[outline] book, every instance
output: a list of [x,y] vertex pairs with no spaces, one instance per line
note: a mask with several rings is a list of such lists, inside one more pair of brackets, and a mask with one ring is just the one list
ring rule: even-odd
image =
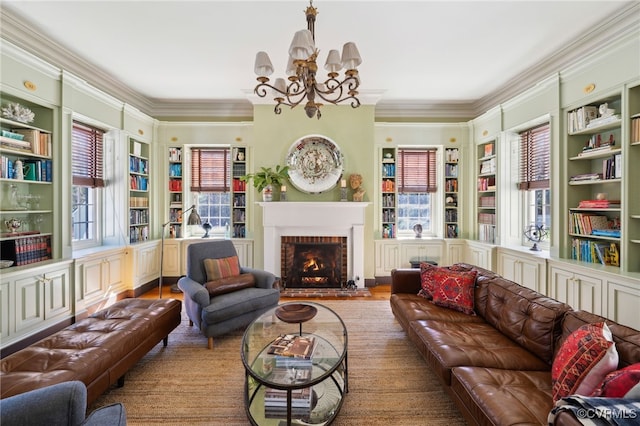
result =
[[315,346],[316,340],[314,336],[305,336],[291,335],[281,335],[276,338],[269,348],[268,353],[271,354],[282,357],[299,358],[310,360]]

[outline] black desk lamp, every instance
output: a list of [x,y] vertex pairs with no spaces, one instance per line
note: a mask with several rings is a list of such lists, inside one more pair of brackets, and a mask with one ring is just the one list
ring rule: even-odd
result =
[[[162,298],[163,270],[164,244],[166,226],[172,221],[168,221],[162,225],[161,240],[161,255],[160,262],[159,285],[159,298]],[[183,212],[179,216],[179,220],[183,217],[185,213],[191,211],[187,221],[187,225],[201,225],[201,219],[199,215],[195,209],[197,205],[193,204],[190,208]],[[171,285],[171,293],[179,293],[181,292],[177,284]]]

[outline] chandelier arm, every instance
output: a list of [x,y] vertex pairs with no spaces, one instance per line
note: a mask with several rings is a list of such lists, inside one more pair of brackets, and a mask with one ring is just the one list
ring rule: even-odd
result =
[[[287,102],[284,101],[284,98],[276,98],[279,99],[283,99],[278,101],[277,109],[280,110],[279,105],[281,104],[289,106],[292,108],[300,104],[304,98],[305,92],[298,82],[294,82],[289,85],[286,92],[283,91],[272,85],[265,82],[257,85],[254,90],[257,96],[262,97],[266,97],[269,89],[282,95],[286,98]],[[297,100],[292,99],[297,96],[301,98]],[[295,89],[295,91],[291,90]]]

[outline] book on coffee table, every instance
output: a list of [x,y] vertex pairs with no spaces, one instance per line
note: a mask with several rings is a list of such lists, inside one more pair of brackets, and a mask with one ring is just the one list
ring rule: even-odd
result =
[[310,360],[312,356],[316,341],[314,336],[282,335],[275,339],[268,351],[269,354],[271,354],[282,357],[299,358]]

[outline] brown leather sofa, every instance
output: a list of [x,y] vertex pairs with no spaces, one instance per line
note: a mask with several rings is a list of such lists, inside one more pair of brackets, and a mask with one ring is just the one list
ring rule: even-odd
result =
[[124,374],[161,340],[167,345],[169,333],[180,324],[182,304],[180,300],[168,299],[153,300],[143,299],[124,299],[56,333],[4,358],[0,362],[0,399],[58,383],[76,380],[82,381],[87,386],[87,405],[89,405],[114,383],[124,385]]
[[[502,425],[547,424],[552,405],[551,367],[555,353],[564,339],[580,326],[605,320],[601,317],[582,311],[573,311],[570,306],[519,285],[485,269],[465,264],[458,265],[478,271],[474,293],[474,309],[477,315],[469,315],[450,309],[437,306],[418,294],[421,288],[420,269],[397,269],[392,272],[391,296],[390,301],[392,312],[420,353],[439,378],[469,425]],[[606,320],[613,334],[620,360],[619,368],[640,362],[640,331]],[[555,420],[556,425],[577,425],[581,424],[570,414],[564,411]]]

